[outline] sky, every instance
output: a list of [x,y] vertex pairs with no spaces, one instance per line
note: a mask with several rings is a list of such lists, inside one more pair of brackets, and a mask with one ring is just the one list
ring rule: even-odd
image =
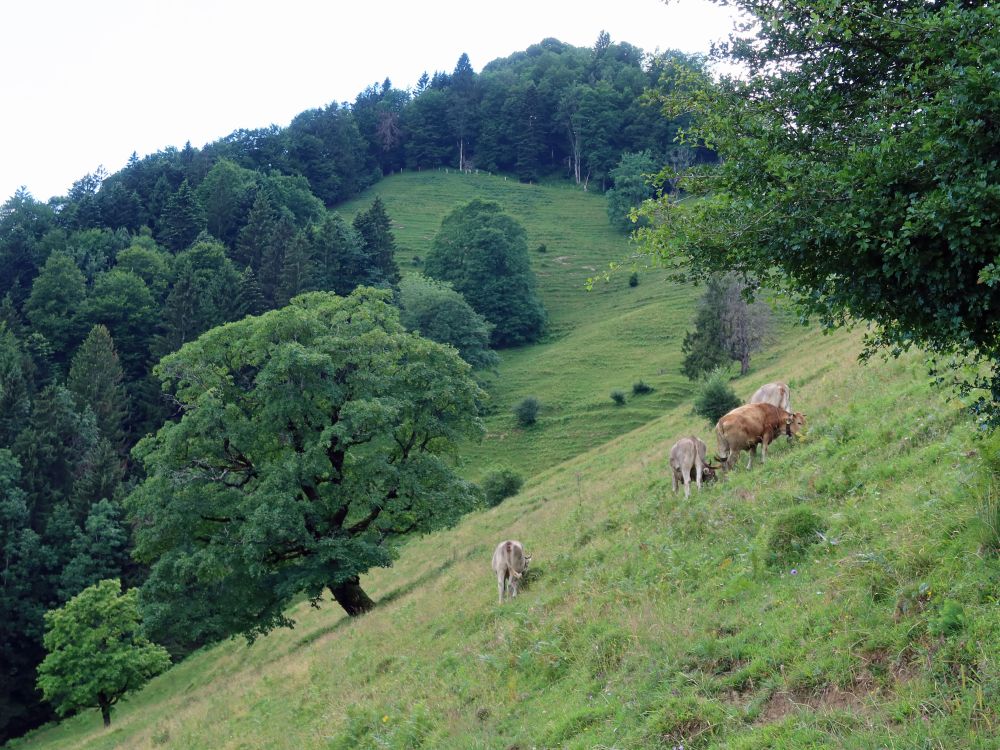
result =
[[133,151],[142,156],[188,142],[199,148],[238,129],[288,125],[297,113],[337,102],[352,102],[360,91],[388,77],[396,88],[413,88],[422,72],[452,71],[462,53],[467,53],[475,70],[550,37],[575,46],[592,47],[602,29],[616,42],[627,42],[646,51],[708,52],[710,41],[726,37],[732,26],[730,12],[705,0],[510,0],[486,3],[464,0],[338,2],[322,0],[8,0],[0,2],[0,102],[0,204],[23,185],[39,201],[67,193],[73,182],[103,166],[110,174],[123,168]]

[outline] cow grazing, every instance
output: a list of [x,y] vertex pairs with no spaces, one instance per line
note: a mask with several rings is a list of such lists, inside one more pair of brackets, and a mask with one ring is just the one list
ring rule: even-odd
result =
[[761,386],[752,396],[749,401],[750,404],[763,403],[768,403],[786,411],[791,412],[790,399],[790,391],[788,385],[782,382],[773,382]]
[[522,544],[515,540],[506,540],[499,543],[494,552],[492,560],[492,566],[497,576],[499,599],[499,603],[503,604],[505,588],[510,598],[517,597],[519,582],[527,569],[532,555],[526,555]]
[[[790,398],[790,390],[787,384],[782,382],[772,382],[762,386],[751,396],[749,404],[764,403],[770,404],[791,413]],[[791,442],[791,435],[788,435],[787,440]]]
[[766,462],[767,447],[778,435],[785,434],[790,436],[798,433],[805,426],[805,415],[801,413],[792,413],[766,403],[756,403],[738,407],[720,418],[716,426],[716,434],[718,442],[718,459],[726,470],[734,466],[740,451],[747,450],[749,455],[747,469],[751,468],[757,444],[762,445],[762,462]]
[[694,479],[699,490],[703,481],[715,479],[715,467],[706,462],[707,448],[705,443],[697,437],[692,436],[683,438],[676,442],[670,452],[669,464],[672,470],[673,492],[677,491],[679,481],[683,481],[685,497],[690,497],[690,482]]

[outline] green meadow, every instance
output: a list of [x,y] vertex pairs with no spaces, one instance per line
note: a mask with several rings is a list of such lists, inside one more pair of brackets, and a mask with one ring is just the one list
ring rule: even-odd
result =
[[[699,291],[668,284],[659,270],[641,269],[637,288],[621,273],[585,292],[584,280],[631,253],[627,240],[607,228],[602,198],[561,187],[519,185],[494,176],[417,173],[393,176],[376,187],[396,225],[402,268],[425,253],[442,215],[459,201],[492,196],[524,223],[552,329],[542,344],[504,353],[499,372],[491,378],[487,439],[465,452],[463,471],[476,478],[496,463],[512,466],[528,478],[520,494],[487,511],[470,514],[457,526],[409,542],[392,568],[373,571],[361,581],[379,605],[366,616],[349,620],[332,601],[315,610],[303,601],[291,614],[298,624],[247,645],[236,639],[199,651],[117,707],[108,731],[94,709],[10,743],[17,748],[387,749],[436,748],[515,750],[550,748],[605,749],[997,748],[1000,731],[1000,561],[984,546],[982,444],[962,406],[931,386],[920,356],[859,364],[860,335],[848,331],[830,335],[780,322],[773,340],[733,388],[744,398],[770,379],[790,382],[793,407],[809,415],[804,439],[774,444],[766,464],[739,468],[688,498],[673,492],[666,458],[675,439],[694,432],[715,447],[710,425],[690,412],[693,387],[678,374],[680,344]],[[506,538],[520,539],[533,557],[521,597],[499,606],[490,560],[494,545]],[[509,408],[526,394],[538,397],[544,408],[534,428],[517,428]],[[656,390],[633,397],[631,385],[641,379]],[[615,387],[628,393],[623,407],[608,398]],[[347,215],[371,202],[371,195],[341,209]]]

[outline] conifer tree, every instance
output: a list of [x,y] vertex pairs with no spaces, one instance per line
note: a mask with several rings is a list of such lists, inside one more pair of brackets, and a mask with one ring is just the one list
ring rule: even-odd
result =
[[249,315],[258,315],[264,312],[266,308],[262,292],[256,275],[251,267],[247,265],[240,277],[236,300],[234,304],[234,319],[238,320]]
[[275,302],[278,307],[282,307],[287,304],[291,298],[302,292],[316,290],[315,275],[311,255],[311,246],[304,231],[299,231],[288,245],[284,253]]
[[353,225],[363,239],[369,269],[376,282],[389,286],[397,286],[400,278],[399,268],[395,260],[395,239],[391,229],[391,221],[380,197],[376,196],[369,209],[358,214],[353,221]]
[[159,238],[172,252],[177,253],[190,245],[205,228],[206,224],[205,213],[195,193],[191,188],[187,180],[184,180],[174,195],[168,200],[161,217]]
[[110,332],[104,325],[99,324],[94,326],[72,360],[66,387],[74,394],[79,408],[89,407],[95,416],[100,434],[119,450],[124,448],[124,425],[127,418],[126,394],[123,382],[123,374]]

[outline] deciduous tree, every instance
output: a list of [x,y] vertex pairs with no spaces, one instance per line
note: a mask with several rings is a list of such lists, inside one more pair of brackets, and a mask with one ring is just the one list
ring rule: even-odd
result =
[[174,625],[194,621],[205,638],[241,632],[250,638],[289,622],[284,611],[295,596],[304,594],[317,604],[327,588],[350,616],[367,612],[374,604],[360,586],[359,576],[373,566],[390,566],[399,539],[454,522],[477,502],[474,487],[456,475],[444,458],[458,440],[481,433],[475,405],[482,394],[469,376],[469,366],[452,350],[403,330],[388,292],[362,288],[345,298],[318,292],[298,296],[287,307],[216,328],[161,361],[155,370],[182,406],[182,416],[140,442],[133,453],[144,465],[146,478],[127,500],[136,530],[136,555],[152,565],[145,606],[156,632],[166,631],[175,642],[184,640]]

